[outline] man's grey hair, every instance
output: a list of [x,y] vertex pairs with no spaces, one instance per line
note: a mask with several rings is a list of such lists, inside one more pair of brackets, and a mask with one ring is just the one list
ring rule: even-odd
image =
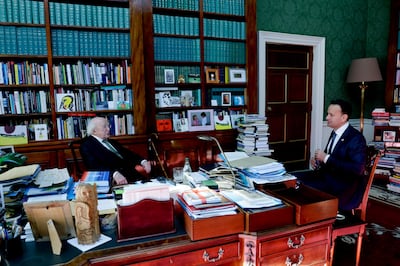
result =
[[87,126],[87,134],[88,136],[92,135],[99,121],[105,119],[102,117],[95,117],[91,119],[90,120]]

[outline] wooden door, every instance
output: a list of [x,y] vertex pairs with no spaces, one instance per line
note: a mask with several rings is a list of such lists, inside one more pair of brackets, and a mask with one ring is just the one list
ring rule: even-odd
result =
[[270,133],[269,140],[270,148],[274,150],[272,157],[283,163],[288,171],[299,169],[304,169],[308,167],[310,143],[311,114],[312,70],[312,47],[288,45],[271,44],[267,44],[267,49],[266,92],[266,115]]

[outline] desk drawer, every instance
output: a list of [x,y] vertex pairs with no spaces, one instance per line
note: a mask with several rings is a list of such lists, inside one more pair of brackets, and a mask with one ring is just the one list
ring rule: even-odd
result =
[[239,260],[239,242],[224,245],[220,245],[206,248],[190,252],[188,252],[167,257],[159,258],[154,260],[146,261],[130,264],[127,265],[141,266],[172,265],[214,265],[225,264],[230,262],[234,262]]
[[285,252],[263,257],[260,260],[260,265],[269,265],[267,266],[276,265],[326,265],[327,259],[327,249],[328,247],[326,243],[322,243],[315,245],[310,245],[306,247],[292,250]]
[[293,249],[297,249],[307,245],[321,241],[327,241],[329,234],[329,230],[328,226],[323,228],[317,228],[317,229],[305,232],[301,232],[284,237],[270,240],[267,240],[260,243],[261,256],[263,257],[269,255],[274,254],[278,252],[282,252],[287,251]]

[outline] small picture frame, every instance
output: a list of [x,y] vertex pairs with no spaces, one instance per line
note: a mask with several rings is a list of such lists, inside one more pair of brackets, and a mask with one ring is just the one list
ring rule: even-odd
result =
[[15,146],[0,146],[0,156],[7,155],[5,154],[13,153],[15,152],[14,147]]
[[206,71],[206,82],[209,83],[219,83],[219,74],[218,69],[211,68],[207,68]]
[[396,131],[383,131],[383,138],[382,138],[384,142],[395,142],[396,140]]
[[201,109],[197,110],[188,110],[188,121],[189,131],[199,131],[214,130],[214,113],[213,109]]
[[222,92],[221,95],[221,105],[224,106],[231,106],[231,92]]
[[164,83],[167,84],[174,84],[175,82],[175,76],[174,69],[165,69],[164,72]]
[[244,69],[235,68],[233,69],[229,69],[229,79],[231,83],[241,83],[246,82],[246,70]]

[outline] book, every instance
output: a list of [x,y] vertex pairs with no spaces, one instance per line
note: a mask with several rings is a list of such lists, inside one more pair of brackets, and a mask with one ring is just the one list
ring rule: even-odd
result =
[[75,101],[74,94],[72,93],[60,93],[56,94],[56,101],[57,107],[56,105],[57,111],[58,112],[68,112],[75,111]]
[[36,141],[39,141],[48,140],[48,135],[47,130],[48,132],[47,125],[48,124],[34,124],[33,127],[35,138]]
[[108,171],[85,171],[82,176],[80,180],[80,182],[91,184],[96,184],[96,186],[101,186],[105,187],[106,186],[110,186],[110,172]]

